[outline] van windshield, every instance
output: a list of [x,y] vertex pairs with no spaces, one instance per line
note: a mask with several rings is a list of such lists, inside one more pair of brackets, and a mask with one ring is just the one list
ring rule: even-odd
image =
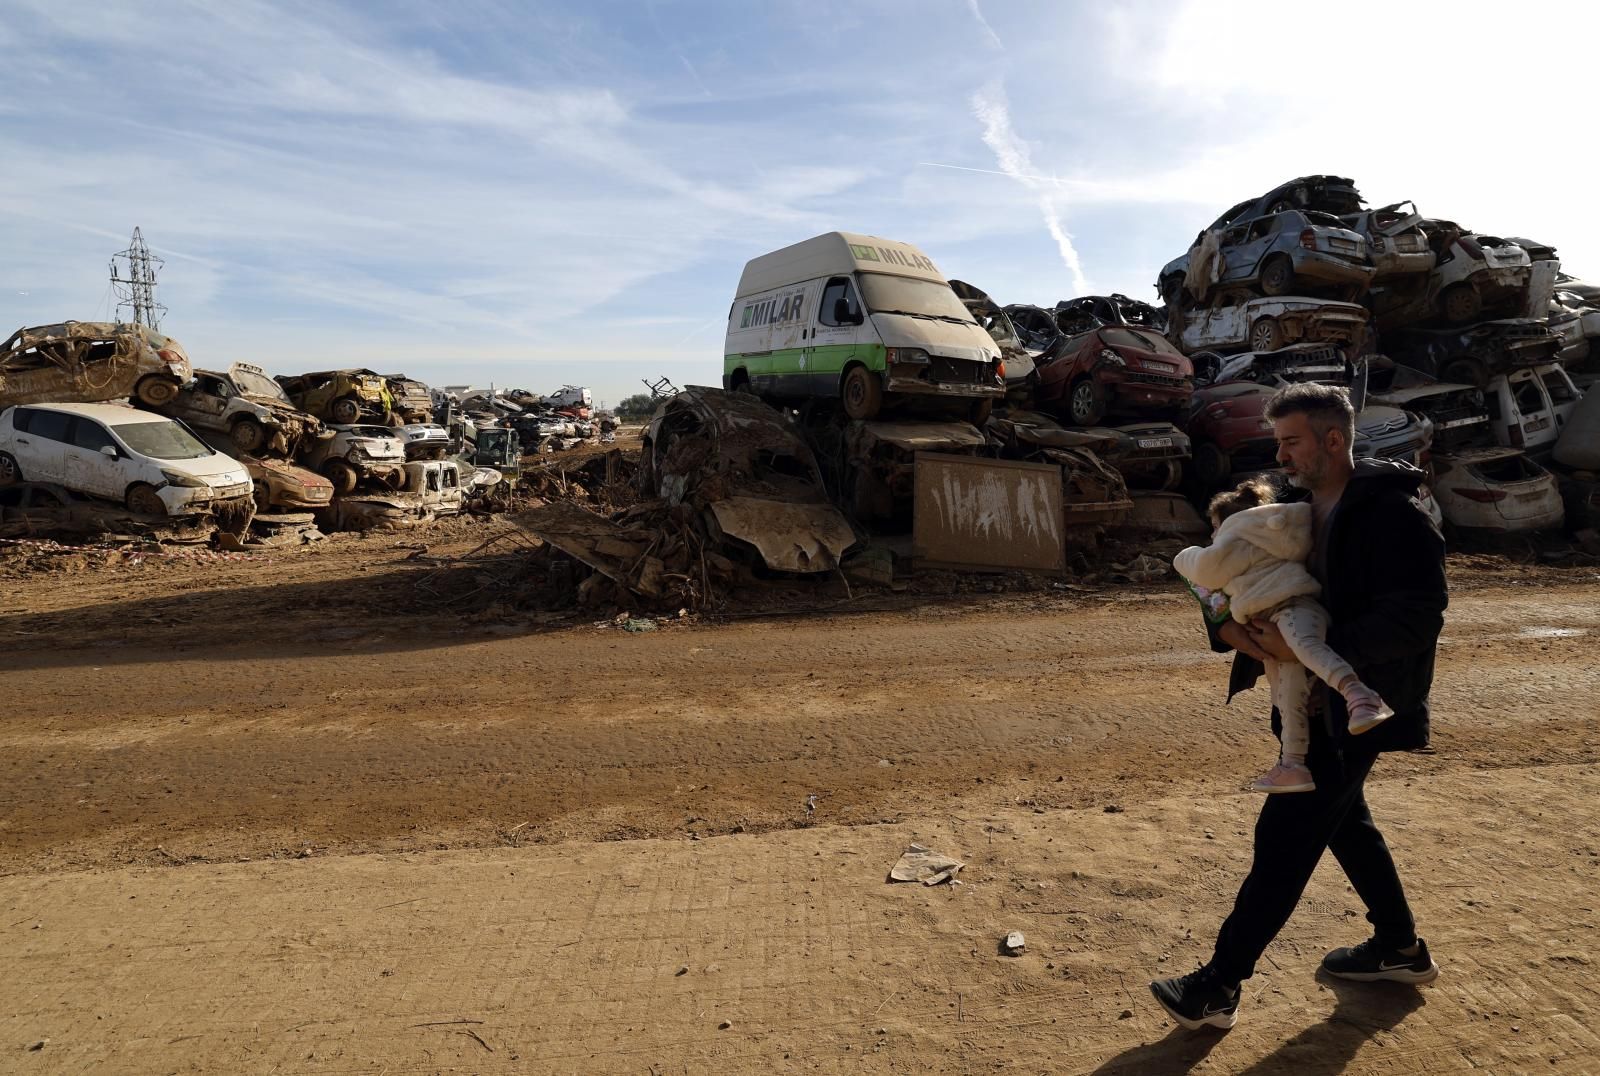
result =
[[209,457],[213,451],[176,422],[143,422],[115,426],[115,433],[133,452],[156,459],[167,460],[195,459]]
[[871,272],[861,272],[858,277],[863,299],[868,310],[874,312],[892,312],[954,319],[966,323],[973,322],[972,317],[958,296],[945,283]]

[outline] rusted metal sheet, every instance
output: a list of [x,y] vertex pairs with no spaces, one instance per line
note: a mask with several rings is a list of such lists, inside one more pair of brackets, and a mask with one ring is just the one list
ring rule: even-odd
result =
[[1065,536],[1062,471],[1057,465],[918,452],[915,459],[915,498],[913,522],[913,554],[920,564],[984,570],[1021,569],[1056,573],[1065,569]]
[[804,573],[830,571],[837,567],[844,551],[856,542],[855,534],[843,515],[831,505],[793,504],[772,500],[740,496],[726,498],[711,504],[709,509],[723,535],[747,542],[755,547],[768,567],[777,570]]

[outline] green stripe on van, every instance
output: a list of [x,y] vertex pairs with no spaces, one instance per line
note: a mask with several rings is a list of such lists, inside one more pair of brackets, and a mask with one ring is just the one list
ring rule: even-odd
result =
[[742,367],[753,377],[768,375],[812,375],[822,373],[840,374],[851,360],[862,362],[868,369],[881,372],[886,369],[885,347],[881,344],[853,343],[801,348],[781,349],[770,352],[750,355],[738,353],[725,355],[724,375]]

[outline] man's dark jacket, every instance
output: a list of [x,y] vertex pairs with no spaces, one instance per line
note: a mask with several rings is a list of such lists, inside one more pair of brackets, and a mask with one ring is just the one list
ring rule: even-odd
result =
[[[1344,702],[1337,692],[1327,691],[1326,726],[1312,729],[1312,762],[1327,749],[1358,745],[1369,751],[1409,750],[1429,745],[1429,697],[1434,669],[1436,645],[1448,600],[1444,568],[1444,542],[1436,526],[1415,499],[1424,475],[1416,467],[1386,460],[1360,459],[1336,508],[1327,540],[1325,585],[1319,600],[1328,611],[1331,623],[1327,641],[1395,711],[1395,716],[1358,737],[1349,737]],[[1261,661],[1236,652],[1230,679],[1229,697],[1254,685],[1264,671]],[[1290,488],[1282,500],[1308,500],[1308,491]],[[1230,649],[1210,626],[1211,646],[1220,652]],[[1282,733],[1277,709],[1272,714],[1273,732]]]

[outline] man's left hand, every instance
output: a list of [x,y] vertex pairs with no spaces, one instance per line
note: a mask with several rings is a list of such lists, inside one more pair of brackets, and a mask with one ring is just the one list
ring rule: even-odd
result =
[[1262,618],[1252,618],[1247,626],[1247,630],[1257,647],[1275,660],[1283,662],[1293,662],[1297,660],[1293,651],[1287,644],[1278,626],[1270,620]]

